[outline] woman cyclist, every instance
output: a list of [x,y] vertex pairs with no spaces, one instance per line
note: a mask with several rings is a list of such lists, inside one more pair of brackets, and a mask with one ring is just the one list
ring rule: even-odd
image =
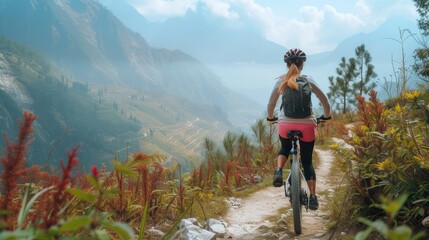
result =
[[[281,148],[278,154],[277,163],[277,168],[274,173],[273,182],[273,187],[281,187],[283,184],[283,168],[288,158],[292,145],[292,141],[286,137],[289,130],[298,130],[302,132],[303,136],[300,141],[300,147],[301,159],[304,171],[304,176],[308,184],[310,193],[309,206],[311,210],[318,210],[318,202],[316,194],[316,175],[312,161],[313,147],[314,149],[317,120],[313,112],[310,116],[298,118],[286,117],[283,111],[279,111],[278,122],[278,132],[281,143]],[[267,122],[272,123],[278,119],[274,116],[274,111],[279,97],[283,93],[286,88],[298,89],[296,78],[303,77],[307,79],[311,87],[311,92],[315,94],[322,104],[324,113],[320,118],[325,120],[330,119],[330,105],[326,96],[316,84],[310,76],[301,76],[301,72],[307,55],[301,50],[296,48],[288,50],[284,56],[284,60],[287,66],[288,70],[286,74],[280,76],[274,87],[267,105]]]

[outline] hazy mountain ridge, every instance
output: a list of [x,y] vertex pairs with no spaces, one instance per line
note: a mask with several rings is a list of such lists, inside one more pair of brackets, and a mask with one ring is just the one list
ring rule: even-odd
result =
[[[126,1],[98,0],[109,9],[127,26],[131,29],[141,34],[151,45],[171,49],[178,49],[191,55],[206,64],[219,63],[244,62],[272,63],[282,58],[281,53],[286,51],[286,48],[267,40],[258,30],[250,18],[246,18],[246,13],[240,14],[240,19],[227,20],[220,17],[215,16],[198,3],[195,11],[189,9],[185,15],[168,19],[164,22],[149,22],[141,15]],[[233,11],[241,12],[240,8]]]
[[[254,61],[254,55],[265,49],[262,43],[259,48],[243,44],[246,40],[270,42],[251,34],[243,34],[244,38],[235,42],[227,39],[229,35],[216,34],[226,40],[220,45],[227,45],[231,48],[243,47],[253,55],[238,54],[242,59],[233,59],[225,58],[221,63],[205,65],[190,55],[182,51],[151,47],[141,35],[128,29],[105,8],[94,1],[84,0],[71,1],[65,0],[47,1],[49,0],[23,1],[0,0],[0,34],[33,47],[45,53],[67,77],[84,85],[88,84],[92,98],[100,97],[103,105],[110,109],[112,103],[118,103],[117,113],[123,110],[119,117],[124,117],[134,123],[140,122],[141,130],[133,140],[144,142],[143,149],[151,152],[159,150],[156,146],[162,147],[162,151],[172,150],[174,156],[184,157],[183,151],[195,153],[198,149],[187,144],[206,135],[221,139],[218,134],[233,128],[229,122],[245,128],[263,114],[263,108],[272,89],[275,79],[286,70],[282,58],[285,50],[278,50],[277,46],[266,43],[277,50],[268,50],[262,59],[277,59],[275,64],[269,60],[262,64]],[[364,43],[370,51],[374,60],[375,70],[381,78],[391,70],[391,53],[395,51],[400,52],[400,46],[390,39],[390,44],[386,44],[387,37],[396,38],[385,34],[391,32],[398,33],[398,23],[413,23],[409,20],[389,23],[382,36],[377,32],[357,35],[344,41],[332,52],[310,55],[303,72],[312,75],[323,89],[327,89],[327,77],[335,74],[335,70],[342,56],[353,57],[356,46]],[[12,124],[21,115],[22,101],[18,101],[3,91],[0,91],[8,108],[2,106],[5,126],[16,128]],[[55,116],[59,126],[65,122],[64,113],[48,112],[44,117]],[[123,93],[115,94],[103,90],[107,87],[120,86],[124,88]],[[216,54],[222,51],[207,43],[201,43],[209,46],[206,51]],[[39,89],[39,97],[48,100],[50,95]],[[199,20],[198,14],[190,12],[185,16]],[[222,83],[234,86],[235,92],[229,90]],[[163,39],[174,42],[176,34]],[[193,139],[188,139],[192,132],[200,134]],[[220,26],[216,26],[224,34],[229,31]],[[255,102],[246,99],[240,95],[251,97]],[[174,127],[162,128],[163,123]],[[97,96],[97,92],[103,92],[103,97]],[[107,151],[114,152],[118,145]],[[388,66],[380,68],[380,62]],[[39,104],[39,109],[43,110],[43,106]],[[203,134],[205,130],[212,131]],[[153,137],[149,139],[142,135]]]
[[[122,84],[133,88],[137,88],[147,91],[162,91],[200,103],[213,104],[225,109],[228,113],[233,112],[242,105],[246,105],[249,100],[229,90],[220,83],[218,77],[197,60],[181,51],[153,48],[138,34],[129,30],[114,16],[105,8],[95,1],[87,0],[70,1],[66,0],[50,1],[46,0],[30,1],[19,1],[1,0],[0,21],[4,23],[0,27],[0,33],[12,39],[29,45],[41,50],[51,57],[59,68],[72,78],[89,83],[109,83]],[[202,87],[198,90],[190,91],[196,83]],[[37,27],[33,27],[33,23],[37,23]]]
[[[181,49],[201,60],[220,77],[223,84],[230,88],[254,100],[261,106],[265,106],[276,78],[287,70],[282,58],[286,48],[280,46],[267,40],[261,35],[255,35],[258,27],[251,19],[247,19],[244,14],[240,14],[240,20],[223,20],[199,6],[194,11],[190,10],[183,16],[170,18],[164,22],[150,22],[141,15],[126,1],[99,0],[133,30],[142,34],[149,42],[164,46]],[[344,40],[332,51],[314,54],[309,54],[303,73],[310,75],[317,81],[324,91],[328,91],[329,84],[328,77],[336,74],[336,69],[342,57],[350,58],[355,56],[355,48],[363,43],[373,58],[372,63],[378,76],[375,80],[381,84],[390,79],[393,73],[399,65],[399,61],[401,57],[400,30],[408,29],[414,34],[419,34],[416,19],[400,16],[393,16],[372,32],[357,34]],[[413,50],[419,46],[412,38],[408,38],[404,44],[407,65],[413,64]],[[240,25],[246,26],[246,30],[240,29]],[[413,76],[411,84],[417,80]],[[236,13],[239,9],[233,8]],[[232,25],[238,27],[233,29]]]
[[[42,129],[38,136],[45,141],[45,147],[50,146],[58,141],[70,144],[79,141],[90,142],[79,134],[73,134],[73,141],[64,137],[78,129],[89,134],[88,126],[94,123],[100,128],[106,128],[108,136],[93,134],[93,143],[86,143],[85,151],[94,148],[105,155],[101,157],[91,156],[89,161],[103,161],[111,158],[120,150],[123,155],[126,151],[135,149],[127,144],[141,144],[142,149],[149,152],[162,151],[160,153],[174,156],[175,160],[183,160],[190,156],[195,157],[202,149],[197,147],[206,135],[218,141],[227,130],[236,129],[230,124],[231,119],[245,128],[249,122],[254,122],[259,113],[251,101],[223,86],[216,75],[194,58],[178,50],[158,49],[150,47],[140,35],[127,29],[106,9],[94,1],[86,0],[77,1],[59,0],[16,1],[0,0],[0,34],[20,43],[33,47],[47,56],[46,62],[51,61],[61,72],[60,83],[72,89],[76,83],[77,89],[83,86],[92,101],[84,97],[75,100],[67,97],[61,98],[58,89],[36,84],[50,67],[42,68],[39,74],[28,79],[33,81],[21,88],[31,90],[34,98],[34,104],[27,108],[35,113],[43,123],[38,126]],[[1,114],[6,132],[16,128],[16,119],[22,115],[22,103],[4,92],[0,91],[8,107],[0,106],[5,111]],[[117,120],[119,124],[130,122],[130,127],[134,127],[131,135],[124,136],[120,143],[105,144],[105,140],[110,141],[119,137],[111,133],[110,129],[119,135],[126,132],[122,127],[115,126],[109,119],[103,119],[108,113],[124,120]],[[109,93],[106,89],[111,87],[120,87],[124,89],[120,94]],[[79,113],[84,120],[77,123],[70,119]],[[104,107],[102,112],[93,110],[98,103]],[[175,126],[179,131],[168,129],[159,130],[164,126]],[[61,146],[57,156],[63,154],[66,147]],[[27,64],[38,64],[39,59],[33,59]],[[73,106],[72,102],[86,107],[84,109]],[[21,81],[16,72],[12,76]],[[35,155],[43,157],[47,152]],[[171,137],[181,141],[170,141]],[[182,127],[190,132],[181,131]],[[104,140],[96,142],[98,137]],[[53,123],[47,124],[50,119]]]
[[[108,163],[115,158],[124,159],[127,152],[142,150],[151,153],[159,152],[168,156],[173,156],[172,160],[181,162],[186,167],[190,158],[200,161],[201,145],[205,137],[209,136],[213,139],[222,139],[225,130],[234,128],[229,124],[225,112],[217,106],[204,104],[196,104],[186,99],[157,92],[146,92],[112,84],[90,85],[72,81],[50,66],[47,60],[30,49],[0,37],[0,122],[2,133],[7,133],[12,140],[16,137],[18,127],[17,119],[21,118],[24,109],[36,114],[38,118],[35,124],[35,140],[31,147],[29,162],[45,165],[57,164],[58,160],[64,158],[66,150],[79,145],[80,166],[88,167],[93,164]],[[4,142],[0,142],[0,146],[4,147]]]
[[[331,52],[317,54],[309,56],[306,70],[318,79],[322,79],[321,84],[324,89],[328,90],[328,76],[336,76],[335,70],[338,66],[342,57],[350,58],[355,56],[355,50],[358,45],[365,44],[366,49],[370,52],[372,59],[372,63],[375,67],[375,71],[378,75],[375,81],[384,83],[384,77],[389,80],[394,71],[398,71],[402,56],[402,49],[405,54],[405,62],[408,67],[414,63],[413,52],[420,45],[408,34],[420,34],[417,25],[416,20],[403,17],[397,17],[388,20],[375,31],[368,33],[360,33],[343,41]],[[410,31],[404,33],[404,49],[403,50],[400,42],[400,31]],[[414,85],[417,80],[414,75],[410,84]]]
[[[92,164],[103,162],[108,162],[115,157],[115,145],[125,145],[126,140],[134,137],[139,128],[137,124],[118,114],[108,105],[96,101],[89,95],[84,86],[78,88],[51,68],[48,63],[43,57],[29,49],[14,43],[4,38],[0,38],[0,122],[2,133],[7,134],[12,141],[16,138],[18,127],[17,119],[23,119],[22,113],[25,109],[36,115],[34,142],[30,146],[29,162],[45,165],[53,165],[57,167],[60,159],[64,159],[68,150],[75,146],[79,146],[80,165],[88,167]],[[131,143],[128,148],[136,149],[137,143]],[[1,141],[0,146],[4,147],[5,142]]]

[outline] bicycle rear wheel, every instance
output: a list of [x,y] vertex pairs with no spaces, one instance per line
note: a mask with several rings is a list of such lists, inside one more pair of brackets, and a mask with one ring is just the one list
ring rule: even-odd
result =
[[291,189],[292,207],[293,211],[294,229],[296,234],[301,234],[302,207],[301,200],[301,182],[300,169],[299,162],[296,158],[294,160],[291,167]]

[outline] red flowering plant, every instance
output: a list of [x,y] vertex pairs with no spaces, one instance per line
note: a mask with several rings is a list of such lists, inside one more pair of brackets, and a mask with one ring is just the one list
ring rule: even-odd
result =
[[[19,121],[19,133],[16,143],[10,142],[5,134],[6,147],[4,151],[5,156],[0,158],[2,169],[0,176],[0,220],[0,239],[57,239],[65,237],[73,237],[73,239],[106,239],[106,236],[119,237],[123,239],[131,239],[135,237],[134,231],[128,225],[118,222],[112,221],[105,212],[101,212],[95,205],[103,196],[104,191],[100,186],[100,173],[97,167],[91,167],[92,175],[87,176],[90,188],[80,189],[70,187],[76,185],[77,176],[73,176],[73,168],[78,165],[77,153],[77,147],[73,148],[71,152],[67,152],[68,158],[65,164],[61,162],[62,175],[50,174],[41,171],[39,167],[35,166],[28,168],[25,165],[27,149],[30,142],[33,131],[32,123],[37,117],[29,112],[24,112],[24,122]],[[43,176],[46,178],[36,184],[20,184],[27,187],[23,195],[19,183],[25,183],[29,180],[39,179]],[[83,211],[85,215],[78,215]],[[86,209],[79,212],[78,209]]]
[[2,170],[0,178],[1,187],[0,190],[0,209],[3,214],[1,224],[8,229],[13,229],[16,224],[16,220],[20,206],[21,201],[20,200],[18,188],[18,182],[26,175],[27,171],[25,167],[26,157],[28,146],[31,141],[31,135],[33,131],[32,123],[36,120],[36,116],[29,112],[24,112],[24,121],[18,120],[19,128],[18,138],[15,143],[9,141],[8,137],[5,133],[4,137],[6,144],[6,148],[4,151],[5,156],[0,158],[0,162],[2,166]]
[[96,166],[92,166],[91,168],[92,176],[96,179],[98,179],[99,173],[99,171],[97,167]]
[[84,215],[75,216],[60,226],[60,231],[64,233],[72,232],[79,233],[74,235],[74,237],[86,238],[89,237],[95,237],[95,239],[108,235],[115,236],[120,236],[121,239],[132,239],[135,235],[133,229],[128,225],[114,220],[113,216],[103,204],[106,200],[107,201],[117,195],[117,189],[109,189],[113,186],[106,186],[102,181],[102,176],[97,166],[91,166],[91,174],[87,175],[87,179],[91,186],[89,189],[72,188],[68,189],[68,192],[81,202],[81,206],[86,210]]

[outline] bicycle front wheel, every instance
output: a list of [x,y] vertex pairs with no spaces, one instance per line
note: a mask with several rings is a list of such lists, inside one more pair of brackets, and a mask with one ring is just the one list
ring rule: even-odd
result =
[[293,161],[291,168],[291,191],[292,207],[293,211],[294,229],[296,234],[301,234],[301,225],[302,215],[301,194],[300,195],[301,187],[301,180],[299,162],[297,159]]

